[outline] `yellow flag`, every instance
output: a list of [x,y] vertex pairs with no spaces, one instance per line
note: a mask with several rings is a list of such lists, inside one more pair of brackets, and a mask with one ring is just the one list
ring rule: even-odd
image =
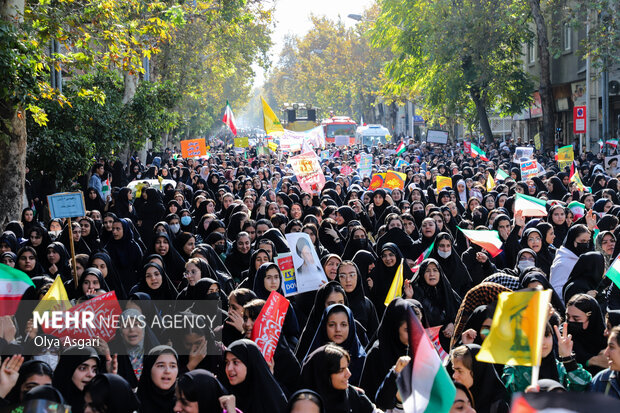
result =
[[439,191],[443,189],[445,187],[452,187],[452,180],[450,177],[440,176],[436,176],[437,190]]
[[578,189],[582,191],[587,191],[587,189],[582,182],[580,178],[580,176],[578,170],[575,169],[574,174],[571,176],[569,181],[571,182],[575,182]]
[[398,297],[402,297],[402,290],[404,281],[403,276],[403,266],[404,260],[401,259],[401,262],[397,270],[392,283],[385,300],[384,305],[388,306],[391,301]]
[[493,190],[495,186],[495,182],[491,174],[489,173],[486,184],[486,188],[488,192],[492,191]]
[[160,184],[160,190],[163,190],[163,179],[164,181],[163,175],[162,177],[161,175],[157,177],[158,180]]
[[39,312],[69,310],[72,306],[69,300],[67,293],[60,276],[57,276],[52,285],[48,291],[37,306],[34,311]]
[[278,145],[274,142],[268,142],[268,148],[273,151],[276,152],[278,148]]
[[542,354],[542,344],[552,290],[542,291],[504,292],[499,294],[497,307],[492,322],[490,333],[483,342],[481,348],[476,357],[478,361],[501,364],[529,366],[540,365]]
[[273,134],[273,132],[279,132],[283,133],[284,129],[278,118],[261,95],[261,99],[263,111],[264,129],[267,135]]

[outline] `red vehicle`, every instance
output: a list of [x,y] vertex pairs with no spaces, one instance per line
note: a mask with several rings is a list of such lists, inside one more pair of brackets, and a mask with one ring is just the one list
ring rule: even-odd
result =
[[343,116],[333,116],[333,117],[325,119],[321,122],[322,127],[323,125],[326,141],[328,143],[336,143],[336,137],[341,137],[346,136],[349,140],[349,145],[355,145],[356,141],[356,133],[357,123],[349,117]]

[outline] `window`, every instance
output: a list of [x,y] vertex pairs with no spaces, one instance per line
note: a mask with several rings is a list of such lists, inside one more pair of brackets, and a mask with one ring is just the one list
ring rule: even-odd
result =
[[572,48],[572,32],[571,27],[567,24],[565,24],[564,27],[563,32],[563,36],[564,50],[569,52]]
[[534,63],[536,58],[536,48],[534,44],[530,44],[529,46],[528,44],[528,55],[529,63]]

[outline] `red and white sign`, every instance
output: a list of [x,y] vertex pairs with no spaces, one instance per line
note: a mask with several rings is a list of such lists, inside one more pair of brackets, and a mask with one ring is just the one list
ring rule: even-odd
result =
[[287,311],[290,303],[285,297],[273,290],[255,322],[251,335],[251,339],[256,343],[268,364],[273,360],[273,356],[275,352]]
[[[111,320],[119,317],[122,312],[114,291],[101,295],[77,305],[66,311],[69,313],[90,312],[94,313],[94,324],[96,328],[93,329],[88,327],[84,328],[76,327],[56,329],[43,327],[43,331],[47,334],[63,339],[67,338],[80,340],[78,339],[100,338],[107,342],[114,338],[116,331],[114,324]],[[103,319],[108,320],[107,322],[101,320]]]
[[325,184],[325,177],[321,168],[320,161],[314,152],[306,152],[288,159],[297,177],[303,191],[313,194],[318,194],[323,188]]
[[464,148],[464,152],[467,154],[471,155],[471,142],[467,141],[465,141],[463,142]]
[[577,134],[578,133],[586,133],[586,106],[575,106],[573,110],[573,133]]

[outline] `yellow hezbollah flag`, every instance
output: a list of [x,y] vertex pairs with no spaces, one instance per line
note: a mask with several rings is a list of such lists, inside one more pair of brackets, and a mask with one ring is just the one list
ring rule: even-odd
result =
[[489,173],[486,184],[487,193],[493,190],[495,186],[495,182],[491,174]]
[[384,302],[387,307],[391,301],[398,297],[402,296],[403,281],[403,264],[404,260],[401,258],[401,262],[394,277],[393,281]]
[[271,141],[267,144],[269,149],[275,152],[277,151],[278,147],[278,146],[275,142],[271,142]]
[[548,312],[548,307],[552,293],[551,289],[542,291],[504,292],[499,294],[497,307],[492,322],[490,333],[483,342],[476,359],[483,362],[512,365],[535,366],[540,364],[542,356],[542,344]]
[[67,293],[60,276],[57,276],[52,285],[35,309],[34,312],[58,311],[67,310],[72,307],[69,300]]
[[386,174],[384,179],[383,188],[396,189],[403,190],[404,188],[405,181],[407,177],[407,174],[389,170]]
[[263,107],[263,113],[264,129],[267,135],[271,135],[275,132],[283,133],[284,129],[279,120],[273,111],[261,95],[262,109]]
[[574,174],[571,176],[569,181],[572,182],[576,183],[577,188],[582,191],[586,191],[588,190],[582,182],[579,174],[578,170],[575,169]]
[[439,191],[443,189],[445,187],[452,187],[452,180],[450,177],[440,176],[436,176],[437,190]]

